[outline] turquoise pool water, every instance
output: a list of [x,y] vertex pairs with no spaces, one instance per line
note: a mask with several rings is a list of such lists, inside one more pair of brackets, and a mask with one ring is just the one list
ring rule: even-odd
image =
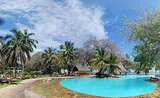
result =
[[136,96],[140,95],[145,94],[152,91],[156,88],[156,85],[157,84],[144,81],[146,79],[150,77],[142,76],[126,76],[116,79],[111,79],[93,78],[82,78],[66,79],[61,81],[60,84],[64,87],[69,89],[72,90],[82,93],[91,95],[95,96],[108,97],[125,97]]

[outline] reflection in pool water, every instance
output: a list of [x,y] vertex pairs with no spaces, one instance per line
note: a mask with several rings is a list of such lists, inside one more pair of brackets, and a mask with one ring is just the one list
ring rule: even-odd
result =
[[157,84],[143,81],[149,77],[143,76],[125,76],[117,79],[111,79],[93,78],[82,78],[68,79],[62,80],[60,84],[64,87],[69,89],[72,90],[82,93],[96,96],[111,97],[123,97],[136,96],[140,95],[145,94],[152,91],[156,88],[156,85]]

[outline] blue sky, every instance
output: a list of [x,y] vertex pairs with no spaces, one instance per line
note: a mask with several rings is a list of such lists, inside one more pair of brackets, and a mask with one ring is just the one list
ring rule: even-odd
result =
[[142,9],[153,9],[157,8],[160,4],[160,0],[11,0],[13,1],[7,0],[2,0],[0,3],[0,16],[5,20],[5,24],[0,27],[0,31],[2,35],[9,33],[8,31],[13,28],[23,29],[27,29],[31,32],[33,32],[37,35],[33,37],[39,41],[38,47],[35,51],[41,51],[47,47],[53,46],[52,47],[56,48],[66,40],[69,40],[75,43],[76,47],[80,47],[84,42],[92,37],[99,39],[104,38],[108,38],[116,42],[118,46],[122,49],[122,53],[126,55],[126,53],[131,55],[133,46],[134,47],[135,43],[131,42],[127,42],[125,37],[120,33],[120,31],[123,25],[121,20],[125,16],[132,19],[139,15],[145,10]]
[[103,15],[103,20],[105,21],[109,21],[109,25],[110,23],[109,27],[107,23],[105,26],[105,30],[107,30],[109,34],[108,33],[109,38],[113,40],[117,43],[120,48],[121,46],[122,51],[124,54],[126,53],[130,55],[132,55],[133,47],[137,44],[133,42],[128,42],[126,37],[120,33],[120,31],[123,26],[123,24],[121,20],[125,17],[128,17],[130,19],[134,19],[138,16],[143,14],[145,12],[143,11],[154,9],[160,6],[160,0],[81,0],[88,6],[99,6],[103,8],[105,12],[104,17]]

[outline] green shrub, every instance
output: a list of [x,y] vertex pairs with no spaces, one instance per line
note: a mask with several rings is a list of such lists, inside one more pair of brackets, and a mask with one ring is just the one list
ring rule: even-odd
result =
[[20,72],[20,75],[27,76],[25,75],[30,75],[30,73],[28,72]]
[[4,71],[0,71],[0,74],[4,74]]
[[36,77],[41,76],[43,72],[41,71],[31,71],[30,73],[33,78]]
[[20,72],[19,74],[21,75],[22,79],[26,79],[30,78],[30,73],[28,72]]
[[13,71],[10,71],[8,70],[4,72],[4,74],[9,75],[13,75]]

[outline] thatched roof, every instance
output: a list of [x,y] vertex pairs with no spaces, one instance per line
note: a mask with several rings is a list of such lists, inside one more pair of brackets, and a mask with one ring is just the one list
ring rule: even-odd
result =
[[90,71],[90,68],[88,66],[84,66],[79,65],[75,66],[73,70],[77,71],[81,71],[88,72]]

